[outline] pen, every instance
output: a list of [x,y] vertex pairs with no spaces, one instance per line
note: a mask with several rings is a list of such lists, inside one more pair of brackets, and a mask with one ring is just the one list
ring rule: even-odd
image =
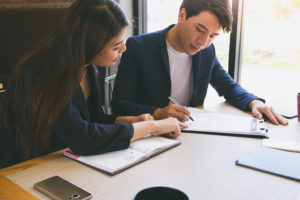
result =
[[[177,105],[181,105],[178,103],[178,101],[171,97],[169,97],[169,100],[173,103]],[[194,120],[190,115],[189,118],[190,120],[194,121]]]

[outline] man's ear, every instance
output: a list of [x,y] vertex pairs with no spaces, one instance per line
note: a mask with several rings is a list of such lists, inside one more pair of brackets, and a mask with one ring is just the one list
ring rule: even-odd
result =
[[182,22],[186,20],[186,9],[184,8],[182,8],[179,13],[178,16],[178,23]]

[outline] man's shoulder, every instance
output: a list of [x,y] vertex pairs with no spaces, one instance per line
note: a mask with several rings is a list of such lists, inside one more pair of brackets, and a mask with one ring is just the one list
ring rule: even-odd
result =
[[141,34],[142,35],[130,36],[132,37],[128,38],[127,43],[133,43],[137,45],[139,44],[144,45],[149,45],[158,44],[164,41],[166,36],[166,29],[162,30],[161,30],[149,33]]
[[140,35],[133,36],[128,39],[127,42],[128,43],[129,43],[144,44],[142,45],[149,44],[158,43],[159,41],[159,34],[158,32],[154,32],[152,33],[148,33]]
[[195,57],[201,56],[206,59],[214,59],[216,55],[215,54],[215,48],[213,44],[210,45],[210,46],[203,50],[198,52],[199,53],[195,54]]

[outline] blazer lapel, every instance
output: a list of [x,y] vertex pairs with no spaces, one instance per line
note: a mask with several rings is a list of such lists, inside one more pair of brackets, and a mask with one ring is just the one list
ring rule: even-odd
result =
[[[98,69],[94,66],[88,66],[87,71],[88,75],[89,73],[89,78],[91,85],[91,96],[93,92],[93,98],[96,98],[97,108],[102,102],[101,97],[99,91],[99,84],[97,80],[98,73]],[[90,120],[90,115],[87,102],[84,95],[81,87],[79,86],[74,95],[73,101],[74,101],[78,108],[83,118],[87,120]]]
[[163,61],[164,66],[168,73],[170,79],[170,70],[168,54],[167,50],[166,41],[166,36],[167,32],[175,25],[172,25],[168,27],[160,32],[159,37],[159,45],[160,51]]
[[201,68],[201,62],[202,58],[201,60],[202,55],[201,51],[199,52],[192,57],[192,61],[193,77],[193,93],[192,98],[191,105],[194,105],[195,103],[195,97],[197,96],[196,91],[198,91],[199,78],[201,74],[200,70]]
[[73,100],[73,101],[77,106],[79,110],[79,111],[84,119],[86,120],[90,120],[89,112],[87,103],[86,101],[81,87],[79,86],[74,95]]
[[90,67],[89,72],[89,76],[90,74],[91,79],[90,79],[93,90],[96,106],[96,108],[100,110],[101,113],[104,113],[103,107],[102,107],[104,99],[104,86],[101,87],[99,81],[105,81],[100,79],[99,80],[100,73],[97,67],[93,65],[94,66],[88,66]]

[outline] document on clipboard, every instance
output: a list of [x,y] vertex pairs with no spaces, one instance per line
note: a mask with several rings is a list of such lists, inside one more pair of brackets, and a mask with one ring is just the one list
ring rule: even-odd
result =
[[253,117],[247,116],[239,116],[208,111],[203,109],[191,108],[189,106],[190,116],[193,116],[194,121],[189,120],[185,123],[188,125],[188,128],[182,129],[183,132],[187,132],[200,133],[224,135],[252,137],[267,138],[268,129],[266,124],[264,120],[259,120]]

